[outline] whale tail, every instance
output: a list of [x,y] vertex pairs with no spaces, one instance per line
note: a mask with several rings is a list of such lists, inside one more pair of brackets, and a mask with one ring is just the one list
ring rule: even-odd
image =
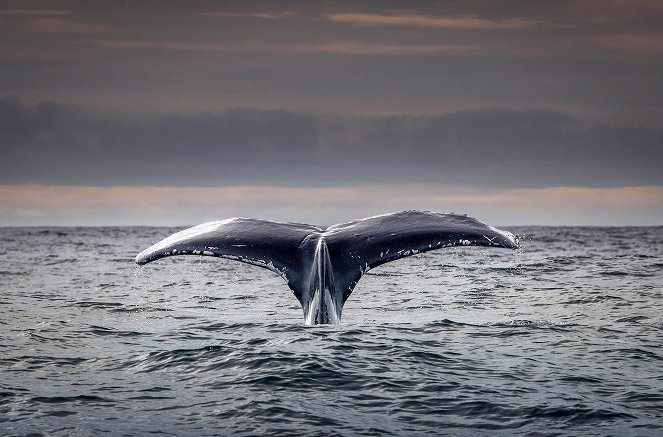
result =
[[466,216],[429,212],[405,211],[377,216],[336,225],[324,229],[309,225],[240,218],[207,223],[178,232],[143,251],[134,259],[137,264],[145,264],[164,257],[178,255],[200,255],[227,258],[270,269],[283,277],[302,306],[306,324],[339,323],[343,306],[363,274],[370,269],[391,261],[421,252],[447,247],[472,245],[515,249],[520,245],[513,234],[492,227]]

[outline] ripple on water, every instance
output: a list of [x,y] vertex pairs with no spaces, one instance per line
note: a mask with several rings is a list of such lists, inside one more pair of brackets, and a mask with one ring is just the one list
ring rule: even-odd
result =
[[[120,434],[229,435],[659,435],[663,430],[663,385],[659,347],[663,325],[659,307],[663,289],[663,228],[531,228],[514,230],[527,236],[522,251],[499,253],[466,249],[435,252],[388,264],[367,273],[345,306],[343,325],[303,327],[301,309],[283,281],[270,272],[222,260],[173,260],[135,269],[131,263],[133,255],[177,228],[0,228],[1,250],[14,255],[0,257],[1,316],[0,327],[0,409],[0,427],[9,435],[47,434],[74,435]],[[58,246],[58,254],[45,254],[40,246]]]

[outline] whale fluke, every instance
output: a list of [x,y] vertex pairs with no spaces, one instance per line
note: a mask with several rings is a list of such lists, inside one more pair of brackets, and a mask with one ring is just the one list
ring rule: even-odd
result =
[[134,262],[142,265],[161,258],[177,255],[200,255],[227,258],[270,269],[283,277],[303,307],[306,324],[339,323],[343,305],[364,273],[370,269],[391,261],[421,252],[447,247],[472,245],[516,249],[519,245],[517,238],[511,233],[494,228],[467,216],[432,212],[404,211],[371,217],[331,226],[325,229],[305,224],[283,223],[247,218],[235,218],[203,224],[175,233],[138,254]]

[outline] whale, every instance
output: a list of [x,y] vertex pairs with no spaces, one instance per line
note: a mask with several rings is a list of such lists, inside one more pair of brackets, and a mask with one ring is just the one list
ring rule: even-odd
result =
[[482,246],[495,248],[514,249],[519,248],[519,239],[513,234],[488,225],[466,215],[425,211],[402,211],[360,219],[323,228],[306,224],[279,222],[248,218],[235,218],[205,223],[178,232],[158,242],[136,255],[135,262],[141,265],[166,257],[185,255],[211,256],[234,260],[269,269],[282,277],[302,306],[305,324],[340,324],[343,306],[364,274],[371,269],[392,261],[419,253],[457,246]]

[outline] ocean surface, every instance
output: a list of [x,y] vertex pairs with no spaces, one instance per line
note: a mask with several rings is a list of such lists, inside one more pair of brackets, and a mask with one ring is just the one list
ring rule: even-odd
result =
[[132,261],[136,254],[178,228],[123,227],[115,228],[0,228],[0,435],[308,435],[312,436],[357,435],[535,435],[663,435],[663,227],[622,228],[538,227],[510,228],[523,239],[519,251],[470,247],[443,249],[395,261],[366,273],[345,306],[340,326],[304,326],[302,309],[282,279],[271,271],[228,260],[190,256],[168,258],[138,268]]

